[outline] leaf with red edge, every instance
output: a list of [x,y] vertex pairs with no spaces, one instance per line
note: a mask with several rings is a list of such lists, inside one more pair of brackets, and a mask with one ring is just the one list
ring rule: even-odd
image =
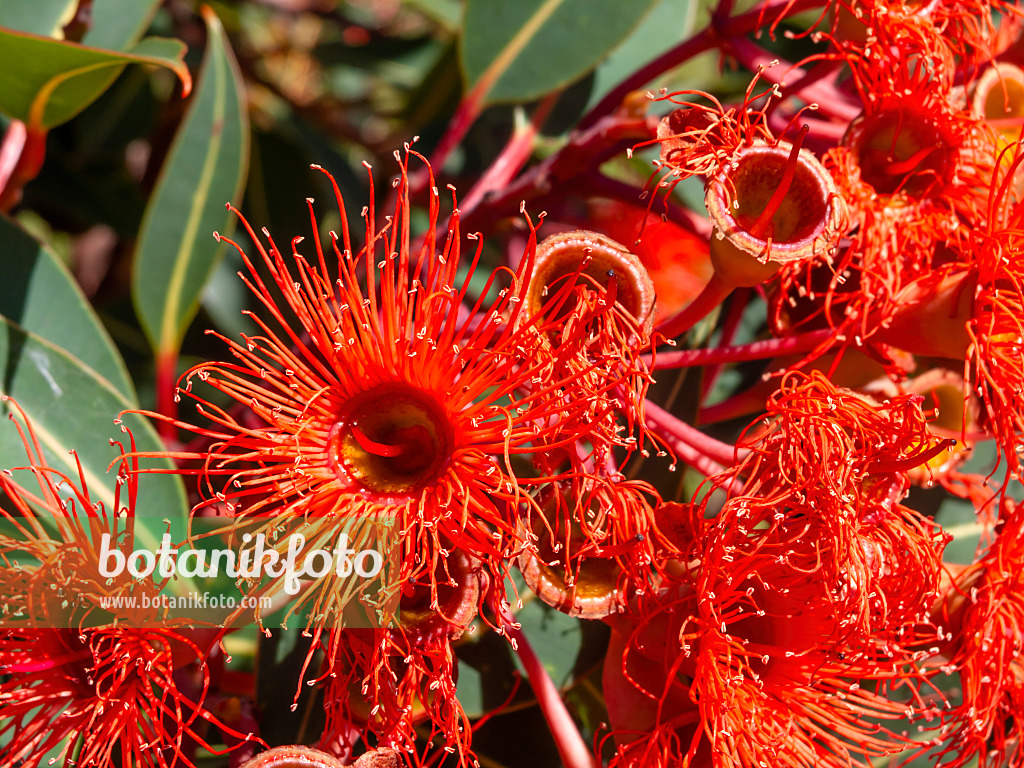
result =
[[30,131],[43,131],[67,121],[83,110],[104,92],[127,64],[136,63],[165,67],[172,70],[183,83],[183,91],[187,94],[191,87],[191,78],[183,59],[186,46],[181,41],[161,38],[148,38],[127,53],[109,51],[0,28],[0,72],[18,72],[18,77],[0,77],[0,112],[28,124]]

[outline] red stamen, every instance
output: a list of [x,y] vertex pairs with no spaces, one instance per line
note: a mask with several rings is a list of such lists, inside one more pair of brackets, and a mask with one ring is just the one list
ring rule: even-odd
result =
[[[627,541],[616,545],[595,545],[592,552],[598,557],[615,557],[631,553],[641,544],[645,541],[645,535],[638,533]],[[589,554],[589,552],[583,552],[580,554]]]
[[757,219],[748,231],[757,238],[762,240],[773,217],[778,210],[788,192],[795,174],[801,146],[803,139],[809,131],[809,125],[804,124],[796,136],[779,185]]

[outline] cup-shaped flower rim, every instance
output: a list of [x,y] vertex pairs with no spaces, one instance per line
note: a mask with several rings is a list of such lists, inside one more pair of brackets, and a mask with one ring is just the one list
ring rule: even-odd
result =
[[306,746],[296,745],[275,747],[258,755],[244,764],[241,768],[344,768],[344,764],[337,758],[327,753]]
[[1020,122],[1024,117],[1024,70],[1017,66],[1009,63],[999,62],[986,69],[974,85],[971,102],[971,110],[978,116],[986,120],[995,121],[994,126],[1009,141],[1015,140],[1020,132]]
[[902,200],[908,203],[929,199],[946,186],[958,161],[961,142],[936,118],[924,111],[905,106],[896,106],[870,112],[864,112],[852,121],[841,142],[851,150],[860,169],[860,179],[884,198]]
[[[524,520],[519,522],[521,536],[528,536],[528,524],[537,540],[537,546],[523,552],[519,559],[519,566],[528,587],[545,603],[570,616],[591,619],[599,619],[621,612],[626,605],[621,583],[622,571],[613,557],[590,557],[571,551],[581,547],[585,539],[578,523],[559,513],[553,488],[544,488],[539,499],[548,523],[555,524],[554,517],[561,517],[560,526],[568,525],[570,530],[568,540],[555,545],[540,513],[532,517],[532,526]],[[566,578],[566,561],[576,569],[573,582]]]
[[753,285],[767,279],[783,264],[806,260],[819,255],[829,256],[842,232],[845,208],[830,174],[810,152],[804,149],[794,150],[792,143],[781,141],[774,144],[756,142],[737,151],[731,161],[706,184],[705,202],[715,233],[712,239],[712,260],[718,273],[727,282],[737,285]]
[[653,327],[655,300],[654,285],[646,269],[638,257],[623,245],[602,234],[586,230],[576,230],[549,236],[538,245],[534,272],[527,291],[526,300],[531,316],[540,313],[545,305],[570,275],[580,272],[577,283],[588,279],[605,288],[613,278],[615,301],[638,322],[645,335],[649,335]]

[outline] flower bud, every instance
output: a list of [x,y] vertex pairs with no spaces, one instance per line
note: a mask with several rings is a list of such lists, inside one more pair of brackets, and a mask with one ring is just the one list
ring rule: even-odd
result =
[[540,494],[541,513],[532,517],[531,526],[537,539],[536,547],[520,555],[519,565],[527,585],[542,601],[568,615],[590,619],[603,618],[623,610],[622,580],[623,573],[614,557],[598,555],[601,549],[593,544],[593,536],[584,532],[571,510],[572,500],[550,486]]
[[429,581],[409,585],[400,602],[399,620],[403,634],[415,645],[441,641],[444,635],[451,639],[458,638],[478,614],[482,584],[486,578],[482,570],[480,561],[457,549],[435,567],[436,599],[434,589]]

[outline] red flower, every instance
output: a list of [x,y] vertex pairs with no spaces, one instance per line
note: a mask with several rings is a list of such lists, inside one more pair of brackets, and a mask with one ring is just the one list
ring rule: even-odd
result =
[[[271,240],[267,251],[243,218],[260,256],[253,260],[233,241],[246,263],[246,282],[271,320],[253,315],[262,332],[239,343],[224,339],[236,363],[203,363],[188,373],[184,388],[215,425],[209,429],[180,424],[215,441],[207,452],[171,454],[178,458],[200,459],[209,494],[239,516],[274,515],[305,522],[309,539],[334,529],[336,517],[394,518],[401,535],[402,579],[434,579],[435,565],[453,547],[480,557],[491,571],[504,572],[503,558],[524,548],[516,530],[516,506],[531,501],[524,488],[551,480],[524,476],[512,464],[579,440],[630,446],[636,441],[610,413],[638,397],[627,392],[637,372],[587,357],[588,336],[582,333],[553,345],[547,340],[562,330],[562,318],[550,309],[567,303],[577,283],[566,279],[536,314],[527,308],[526,294],[534,272],[536,235],[531,225],[527,250],[517,269],[492,272],[480,296],[471,285],[482,256],[481,244],[468,259],[463,255],[457,208],[438,239],[439,195],[431,183],[428,229],[421,241],[412,237],[407,160],[401,164],[393,213],[379,230],[374,206],[364,209],[367,245],[359,252],[353,246],[340,191],[335,187],[342,224],[341,234],[330,233],[334,254],[326,255],[311,207],[313,261],[296,251],[302,237],[292,240],[293,254],[285,256]],[[193,389],[200,381],[239,404],[231,411],[213,405]]]
[[0,515],[7,532],[0,534],[0,580],[9,596],[0,627],[0,764],[35,768],[49,751],[60,747],[81,766],[151,768],[192,765],[196,745],[212,750],[203,733],[211,726],[241,740],[246,737],[225,727],[201,705],[210,685],[208,668],[203,664],[196,696],[178,687],[186,668],[209,652],[217,631],[181,633],[168,628],[144,628],[158,625],[157,609],[111,610],[105,598],[155,593],[156,585],[135,585],[128,573],[110,578],[102,576],[98,559],[101,533],[126,534],[129,547],[137,500],[135,479],[125,458],[120,466],[113,514],[92,501],[81,475],[77,482],[46,464],[31,424],[18,425],[39,493],[35,495],[19,484],[10,470],[0,473],[4,502]]
[[963,766],[976,757],[978,766],[1021,765],[1024,761],[1024,609],[1024,513],[1009,500],[1003,500],[998,537],[982,558],[959,574],[947,598],[947,606],[952,606],[945,617],[953,651],[950,666],[958,668],[964,701],[944,717],[946,733],[954,737],[946,751],[955,758],[944,765]]
[[882,404],[851,391],[838,389],[818,371],[810,375],[788,374],[768,404],[766,417],[748,429],[748,436],[739,446],[750,451],[734,469],[710,480],[713,486],[728,488],[741,481],[741,491],[731,493],[722,510],[696,529],[705,550],[713,540],[736,572],[749,564],[751,575],[759,572],[758,562],[777,561],[823,584],[836,615],[842,616],[846,634],[863,636],[897,634],[924,617],[938,588],[945,537],[935,525],[901,504],[909,489],[908,473],[944,451],[954,441],[937,439],[928,429],[919,396],[898,396]]
[[[210,725],[242,738],[222,725],[196,701],[179,690],[175,675],[210,650],[208,645],[171,630],[113,627],[93,629],[0,629],[0,716],[0,763],[35,768],[49,751],[63,745],[69,757],[78,742],[82,746],[75,760],[80,766],[151,768],[195,765],[192,755],[196,746],[214,750],[202,734]],[[201,693],[205,695],[210,680],[204,667]]]
[[608,619],[618,636],[605,675],[607,697],[627,696],[628,706],[610,708],[621,765],[808,766],[866,765],[867,759],[905,750],[912,741],[883,725],[909,715],[924,720],[937,714],[921,693],[930,673],[920,663],[937,634],[927,621],[938,590],[946,537],[936,525],[900,504],[909,486],[907,472],[922,465],[950,444],[929,434],[918,396],[896,397],[882,404],[835,386],[817,373],[788,375],[769,402],[766,415],[739,444],[739,464],[709,481],[710,490],[723,489],[729,495],[719,509],[711,492],[687,507],[662,506],[664,530],[670,531],[682,555],[653,596],[637,598],[627,614]]
[[[693,564],[687,575],[665,582],[659,595],[639,600],[628,615],[616,617],[604,673],[604,689],[617,750],[612,766],[792,767],[869,765],[867,759],[903,751],[913,742],[886,726],[909,714],[926,718],[935,714],[917,693],[925,676],[909,666],[907,653],[889,654],[885,644],[868,638],[844,642],[843,618],[830,605],[827,589],[818,581],[787,566],[762,567],[760,574],[737,572],[727,563]],[[909,692],[912,703],[901,702]]]

